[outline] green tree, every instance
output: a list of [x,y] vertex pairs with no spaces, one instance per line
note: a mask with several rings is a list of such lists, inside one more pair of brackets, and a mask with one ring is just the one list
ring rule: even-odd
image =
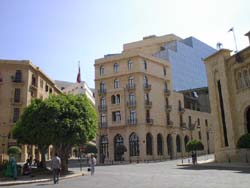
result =
[[52,142],[58,154],[61,158],[62,164],[62,170],[67,172],[68,168],[68,159],[71,148],[75,145],[79,145],[84,144],[94,138],[96,134],[97,122],[97,117],[95,109],[93,105],[85,95],[60,95],[56,96],[52,96],[48,98],[50,99],[45,100],[46,104],[50,110],[53,115],[51,119],[51,124],[53,128],[52,130],[53,132]]
[[26,108],[20,119],[16,125],[13,132],[15,137],[20,143],[27,144],[32,144],[40,146],[41,153],[46,151],[42,149],[47,149],[50,144],[54,145],[55,150],[61,158],[62,164],[62,171],[68,171],[68,157],[72,147],[75,145],[85,144],[87,141],[91,140],[95,137],[97,124],[97,116],[94,107],[89,100],[85,95],[58,95],[56,96],[51,96],[47,99],[43,101],[37,99],[32,101],[31,105]]
[[21,153],[21,148],[17,146],[10,146],[12,147],[8,148],[8,152],[7,150],[8,155],[17,155]]
[[237,143],[237,147],[239,148],[250,149],[250,133],[249,133],[242,135],[239,139]]
[[25,108],[19,120],[16,124],[13,130],[13,134],[14,138],[16,138],[18,142],[22,144],[37,145],[42,157],[42,161],[44,165],[45,163],[45,155],[49,146],[52,142],[52,135],[53,137],[51,130],[51,116],[53,116],[47,106],[45,102],[39,99],[34,99],[29,106]]
[[197,140],[193,139],[195,140],[191,140],[187,143],[186,148],[188,152],[195,151],[195,152],[199,150],[203,150],[204,148],[204,147],[201,141]]

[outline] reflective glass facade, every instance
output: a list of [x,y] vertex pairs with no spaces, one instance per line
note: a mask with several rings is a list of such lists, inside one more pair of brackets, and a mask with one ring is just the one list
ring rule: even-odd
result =
[[172,73],[173,89],[177,91],[181,90],[185,90],[195,88],[207,87],[207,83],[206,72],[204,63],[202,59],[203,59],[216,52],[216,50],[204,43],[193,37],[190,37],[183,40],[177,41],[172,42],[165,45],[160,52],[153,55],[155,56],[164,59],[168,60],[171,64],[172,68]]

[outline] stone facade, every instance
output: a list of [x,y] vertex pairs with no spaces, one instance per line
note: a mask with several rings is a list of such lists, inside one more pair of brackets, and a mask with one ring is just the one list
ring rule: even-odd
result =
[[[172,159],[187,156],[188,154],[185,150],[186,143],[193,138],[202,140],[205,147],[203,153],[208,153],[213,152],[213,135],[211,129],[211,121],[209,113],[192,110],[184,108],[184,98],[183,94],[173,91],[171,71],[171,64],[169,61],[153,56],[156,52],[160,50],[162,45],[175,40],[180,40],[180,38],[174,35],[167,35],[160,37],[152,36],[139,41],[124,45],[124,51],[120,54],[107,55],[103,58],[95,60],[95,92],[96,108],[98,112],[99,120],[99,128],[97,136],[97,143],[99,154],[99,163],[122,160],[129,161],[135,161]],[[119,145],[123,145],[127,148],[127,152],[122,156],[117,155],[116,149]]]
[[[25,107],[30,104],[32,99],[35,98],[45,99],[52,94],[58,94],[62,92],[57,88],[52,80],[37,67],[33,65],[30,61],[23,60],[19,61],[15,60],[0,60],[0,136],[0,148],[2,159],[7,159],[7,151],[8,147],[18,144],[16,142],[12,137],[11,131],[15,123],[18,119]],[[21,160],[24,161],[27,159],[28,155],[32,155],[34,160],[35,156],[35,146],[28,146],[24,145],[26,146],[22,146],[22,153]]]
[[215,157],[218,162],[233,161],[247,162],[246,153],[239,150],[236,147],[239,137],[246,133],[250,133],[250,46],[231,56],[230,51],[226,49],[222,49],[216,53],[205,59],[208,80],[209,94],[213,123],[212,123],[215,134]]

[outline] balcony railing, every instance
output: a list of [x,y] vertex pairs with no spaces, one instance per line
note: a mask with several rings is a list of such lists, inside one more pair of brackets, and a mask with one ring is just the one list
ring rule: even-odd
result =
[[11,98],[11,100],[12,104],[17,105],[21,105],[22,103],[22,99],[20,98]]
[[170,96],[171,92],[169,89],[165,88],[164,91],[165,96]]
[[128,100],[127,105],[129,108],[134,108],[136,105],[136,101],[129,101]]
[[126,87],[126,89],[130,90],[134,90],[136,85],[134,84],[127,84]]
[[100,128],[107,128],[107,122],[100,122],[99,125]]
[[189,122],[188,127],[190,130],[194,130],[195,126],[195,124],[194,123],[190,123]]
[[146,119],[146,124],[149,125],[153,125],[153,119],[147,118]]
[[144,89],[148,91],[151,90],[151,85],[149,84],[144,84]]
[[23,83],[23,80],[19,78],[17,78],[14,76],[11,77],[13,83]]
[[185,111],[185,109],[181,107],[179,107],[179,111],[180,113],[184,113]]
[[100,112],[104,112],[107,111],[107,105],[100,105],[99,104],[98,109]]
[[98,94],[101,95],[105,95],[106,93],[106,89],[100,89],[99,91],[98,89]]
[[127,124],[128,125],[136,125],[137,123],[137,119],[128,119]]
[[152,102],[148,100],[145,100],[145,107],[147,108],[151,108],[152,106]]
[[166,105],[165,107],[167,112],[170,112],[172,110],[172,106],[170,105]]

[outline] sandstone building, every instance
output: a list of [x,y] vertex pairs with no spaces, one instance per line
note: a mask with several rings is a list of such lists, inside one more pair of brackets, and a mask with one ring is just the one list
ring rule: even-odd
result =
[[[237,149],[236,145],[239,139],[243,134],[250,133],[250,45],[248,47],[231,56],[230,53],[232,51],[226,49],[222,49],[205,59],[208,81],[209,91],[209,95],[211,106],[211,114],[213,121],[213,126],[215,134],[215,157],[217,162],[234,161],[238,161],[245,162],[249,160],[250,154],[246,155],[245,151]],[[250,40],[250,31],[247,35]]]
[[[202,49],[202,45],[208,48],[208,46],[196,40],[198,46],[187,44],[179,37],[172,34],[159,37],[155,36],[146,37],[141,41],[125,44],[123,48],[123,52],[119,54],[109,54],[95,61],[95,98],[99,119],[99,128],[97,137],[97,141],[100,163],[121,160],[121,156],[118,155],[116,151],[119,145],[125,145],[127,151],[122,158],[127,161],[170,159],[187,156],[185,146],[190,139],[200,139],[205,146],[204,153],[208,153],[213,152],[213,133],[211,129],[210,113],[198,111],[197,108],[184,108],[184,94],[174,91],[177,90],[185,90],[181,80],[175,79],[172,74],[172,66],[176,67],[175,63],[180,62],[175,59],[171,59],[169,53],[174,54],[178,56],[177,52],[181,52],[185,56],[183,50],[177,46],[186,44],[185,48],[193,48]],[[202,63],[201,59],[208,55],[207,52],[198,58],[199,61],[192,59],[192,65]],[[197,78],[196,86],[201,87],[205,87],[206,83],[202,77],[201,83]],[[174,80],[176,84],[175,89],[173,85]],[[184,74],[187,78],[188,80],[188,74]],[[211,54],[215,50],[210,50]],[[187,49],[187,55],[189,54]]]
[[[57,88],[52,80],[44,73],[40,69],[34,65],[30,61],[24,60],[0,60],[0,147],[2,159],[7,159],[7,151],[8,147],[13,146],[18,144],[12,137],[11,131],[15,123],[26,106],[30,104],[33,98],[37,98],[44,99],[53,94],[58,94],[62,92]],[[22,145],[22,153],[21,160],[24,161],[27,159],[28,155],[32,155],[34,160],[36,152],[35,146]]]

